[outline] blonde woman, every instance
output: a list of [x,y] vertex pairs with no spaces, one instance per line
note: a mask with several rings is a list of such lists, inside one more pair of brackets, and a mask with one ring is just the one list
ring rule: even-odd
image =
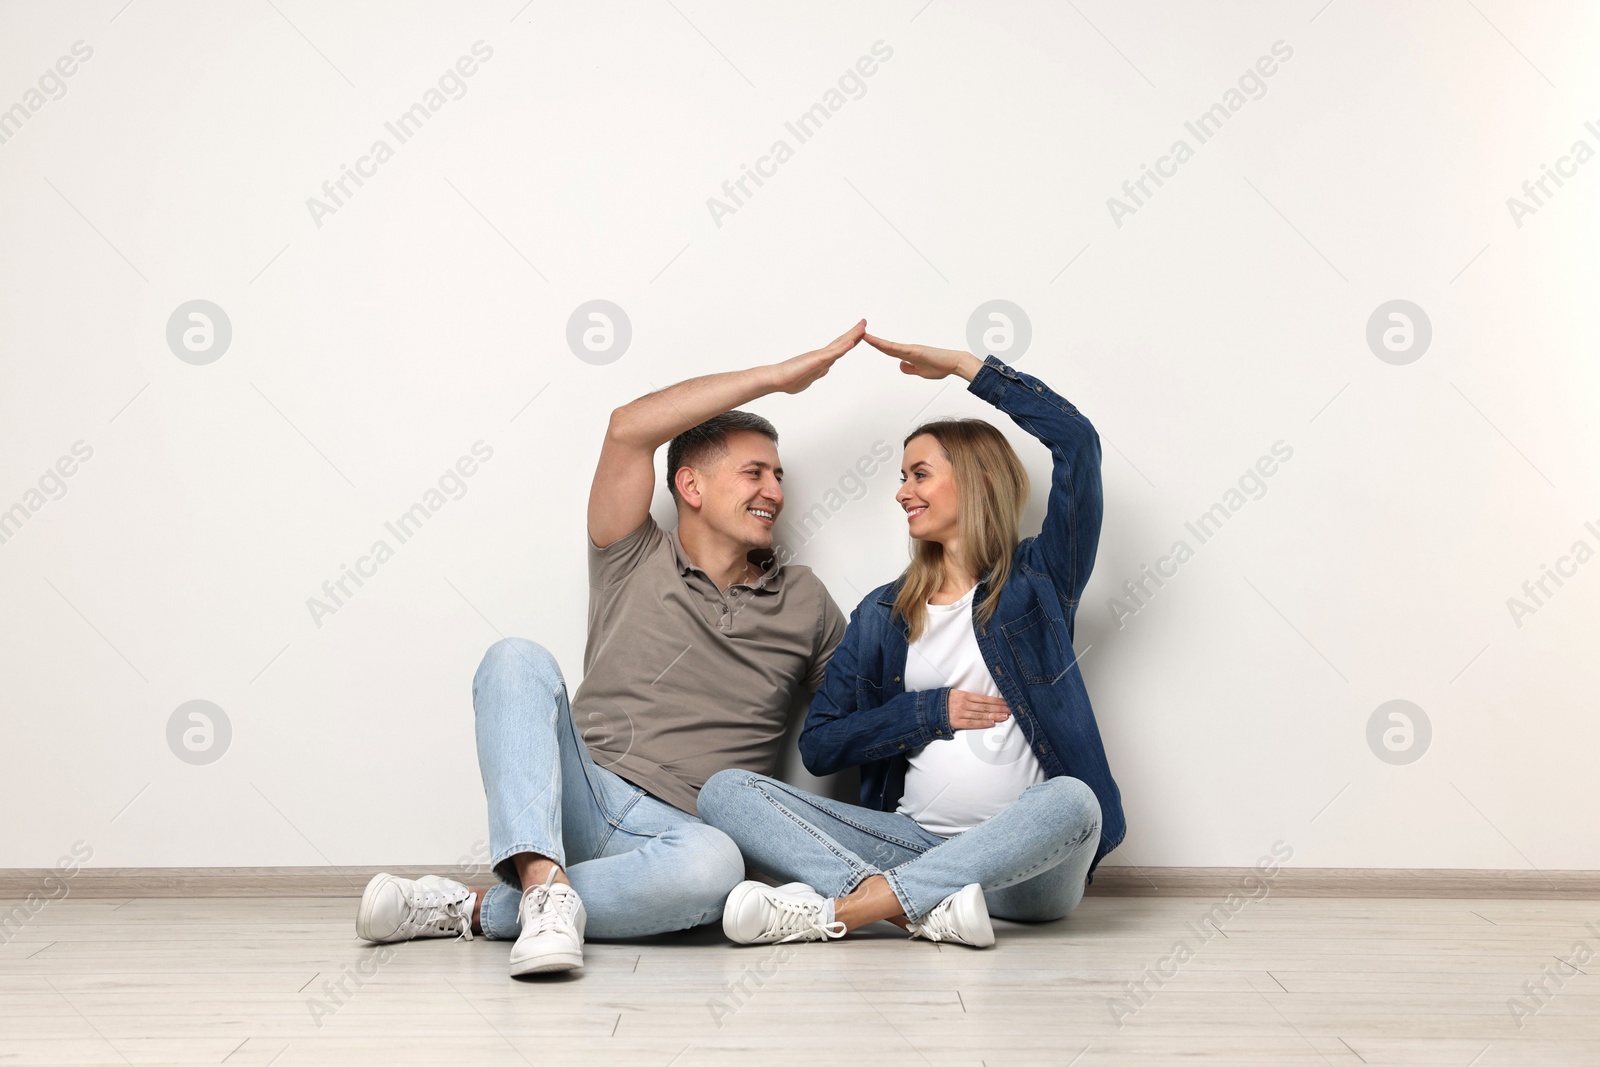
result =
[[906,514],[913,559],[899,579],[870,593],[856,608],[812,704],[799,742],[805,766],[818,776],[860,767],[861,805],[820,797],[765,775],[731,769],[714,774],[697,798],[700,817],[733,837],[750,866],[789,884],[740,883],[726,900],[723,930],[738,944],[834,939],[871,922],[888,919],[920,938],[986,947],[995,941],[990,916],[1020,921],[1060,920],[1078,904],[1094,868],[1124,837],[1123,811],[1071,644],[1076,609],[1095,557],[1102,514],[1099,438],[1088,419],[1048,386],[990,356],[892,342],[867,334],[868,343],[900,361],[902,371],[931,380],[959,374],[974,395],[994,405],[1051,451],[1053,466],[1046,517],[1039,535],[1021,540],[1018,528],[1028,493],[1027,473],[1004,435],[982,419],[942,420],[918,426],[905,440],[898,502]]

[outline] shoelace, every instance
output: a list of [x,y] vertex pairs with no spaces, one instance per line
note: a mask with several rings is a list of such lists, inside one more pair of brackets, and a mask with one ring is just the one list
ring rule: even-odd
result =
[[412,936],[420,932],[456,933],[459,940],[472,941],[471,916],[477,897],[476,892],[469,892],[464,899],[452,899],[439,889],[417,885],[412,888],[411,912],[401,926],[400,933]]
[[948,909],[941,905],[926,915],[922,921],[908,924],[908,931],[912,937],[921,937],[936,942],[946,940],[959,940]]
[[819,934],[824,939],[834,939],[844,937],[847,927],[841,922],[822,922],[823,901],[770,899],[773,913],[761,937],[763,942],[779,934],[786,934],[776,942],[785,943],[796,940],[811,940],[816,938],[807,935]]
[[556,892],[556,870],[553,866],[544,884],[535,887],[524,897],[522,921],[524,931],[528,931],[531,924],[533,934],[537,935],[562,925],[573,925],[580,899],[570,886],[562,886],[562,891]]

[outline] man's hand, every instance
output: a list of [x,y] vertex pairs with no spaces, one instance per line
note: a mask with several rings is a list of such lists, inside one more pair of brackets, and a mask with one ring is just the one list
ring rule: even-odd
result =
[[970,382],[982,366],[982,361],[969,352],[893,342],[867,334],[864,338],[870,345],[899,360],[902,372],[934,380],[957,374]]
[[793,394],[801,392],[827,373],[834,363],[858,344],[865,335],[866,320],[862,319],[856,325],[826,346],[791,358],[773,366],[774,380],[772,389]]
[[986,729],[1008,718],[1010,714],[1008,706],[1003,699],[967,691],[951,690],[948,700],[948,715],[950,727],[955,730]]

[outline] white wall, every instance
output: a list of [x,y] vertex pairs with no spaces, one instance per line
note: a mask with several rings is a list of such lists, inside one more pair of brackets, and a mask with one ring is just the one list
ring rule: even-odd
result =
[[[1284,838],[1299,865],[1594,868],[1600,861],[1593,823],[1600,562],[1586,562],[1533,613],[1514,620],[1506,600],[1581,541],[1600,548],[1595,293],[1600,161],[1589,161],[1518,221],[1506,201],[1581,142],[1600,150],[1600,18],[1590,9],[1507,3],[998,4],[666,5],[209,5],[109,0],[101,5],[8,5],[0,34],[0,108],[15,105],[78,40],[94,52],[0,147],[0,508],[16,504],[80,440],[94,453],[0,548],[4,739],[2,866],[48,866],[81,838],[102,866],[454,862],[485,835],[468,686],[482,650],[501,633],[545,641],[578,682],[584,637],[583,503],[607,411],[645,391],[692,375],[774,360],[823,344],[861,316],[886,337],[961,347],[973,310],[998,297],[1025,310],[1033,337],[1018,366],[1046,378],[1094,420],[1105,442],[1106,524],[1076,639],[1131,827],[1117,860],[1147,865],[1246,865]],[[818,502],[879,439],[895,444],[918,416],[990,411],[958,388],[910,380],[864,345],[810,392],[752,404],[780,425],[792,516]],[[890,468],[801,550],[846,609],[906,558]],[[335,613],[314,623],[306,601],[350,564],[478,440],[494,456]],[[625,309],[633,341],[615,363],[583,363],[564,340],[569,314],[596,297]],[[180,361],[165,340],[169,316],[191,299],[214,301],[232,322],[230,347],[207,366]],[[233,737],[217,762],[190,766],[168,749],[168,718],[194,698],[223,708]],[[1368,748],[1368,718],[1395,698],[1421,706],[1433,732],[1423,759],[1392,766]],[[1426,310],[1432,344],[1405,366],[1379,360],[1365,339],[1369,315],[1394,298]],[[407,144],[384,129],[480,39],[494,52]],[[1184,529],[1281,440],[1294,454],[1205,545]],[[893,53],[807,144],[784,129],[881,40]],[[1281,40],[1293,54],[1206,144],[1185,129]],[[306,202],[381,137],[396,152],[319,227]],[[1182,538],[1195,554],[1120,627],[1107,601]],[[795,152],[735,213],[714,222],[706,201],[783,138]],[[1182,137],[1194,152],[1134,213],[1115,221],[1106,201]],[[1044,450],[1012,434],[1042,488]]]

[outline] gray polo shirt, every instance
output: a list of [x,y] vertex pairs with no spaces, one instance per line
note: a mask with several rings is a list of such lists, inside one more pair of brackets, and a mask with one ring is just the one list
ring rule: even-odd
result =
[[733,767],[774,774],[789,707],[797,691],[808,695],[821,685],[826,663],[844,633],[845,620],[823,584],[807,566],[779,565],[768,555],[761,578],[723,591],[685,555],[676,532],[667,533],[649,516],[639,528],[602,550],[589,543],[590,600],[584,678],[572,701],[573,719],[595,762],[679,808],[695,814],[697,792],[714,772]]

